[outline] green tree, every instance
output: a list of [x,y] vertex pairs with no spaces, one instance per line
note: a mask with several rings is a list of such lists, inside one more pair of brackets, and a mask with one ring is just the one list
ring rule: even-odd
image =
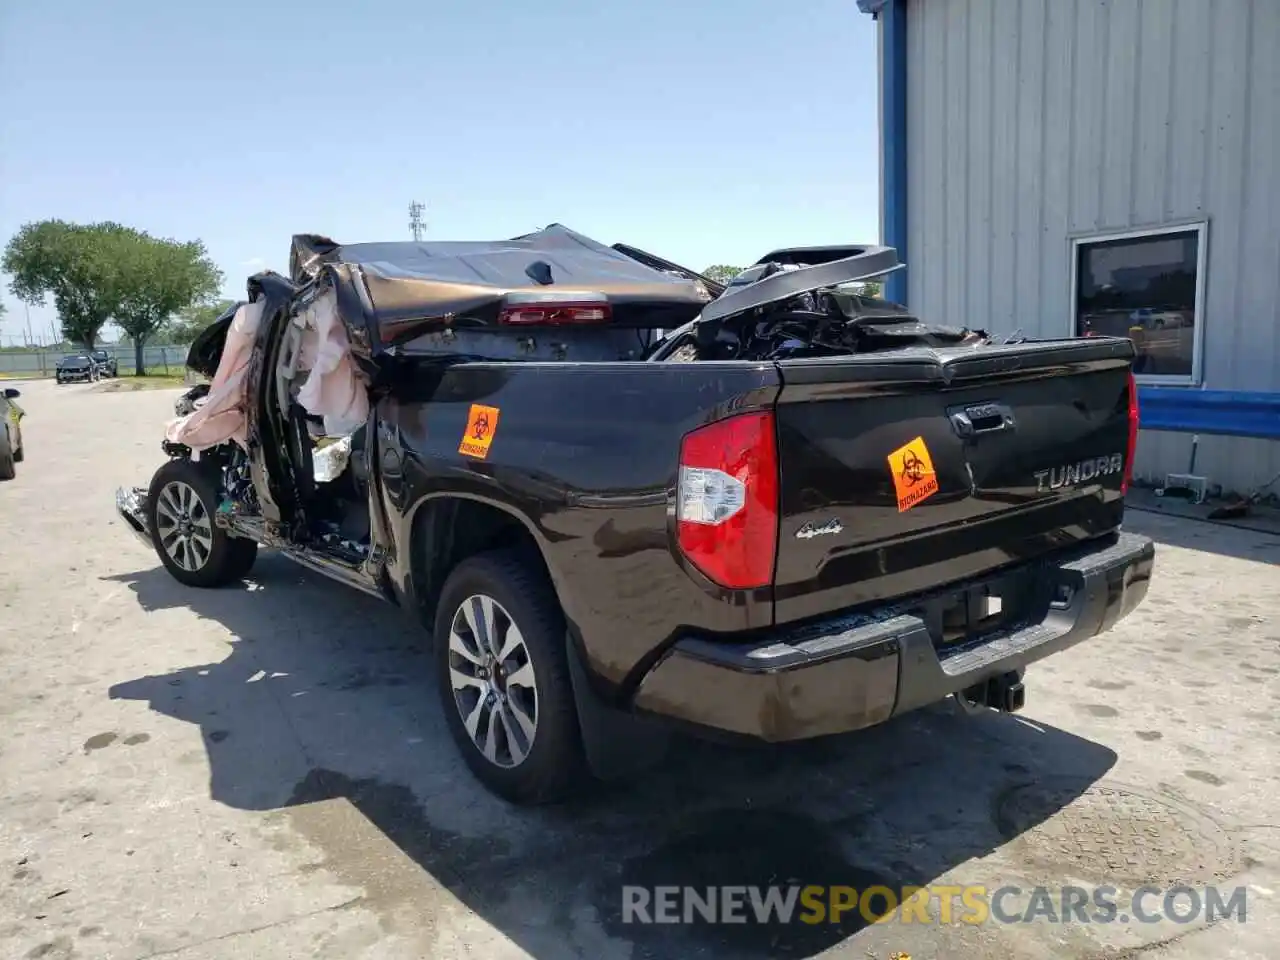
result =
[[201,241],[181,242],[153,237],[143,231],[125,230],[112,239],[114,253],[119,266],[119,297],[114,319],[133,341],[135,348],[135,374],[145,375],[144,349],[148,340],[167,323],[173,315],[207,301],[217,293],[222,281],[222,274],[210,260]]
[[727,285],[735,276],[742,272],[742,268],[723,264],[718,264],[706,268],[702,273],[706,277],[723,285]]
[[40,307],[51,295],[58,313],[64,338],[92,350],[102,328],[115,313],[119,304],[119,264],[112,254],[112,239],[122,228],[112,223],[81,225],[59,220],[48,220],[26,224],[8,241],[0,267],[12,276],[10,291],[25,303]]
[[169,343],[185,345],[190,343],[236,302],[228,299],[221,299],[213,302],[194,305],[182,310],[164,326],[163,335]]

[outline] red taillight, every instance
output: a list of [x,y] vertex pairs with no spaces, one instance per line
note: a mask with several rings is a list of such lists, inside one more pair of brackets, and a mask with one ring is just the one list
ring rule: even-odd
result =
[[500,313],[498,322],[503,325],[564,325],[608,323],[611,318],[611,308],[607,301],[588,302],[545,302],[507,305]]
[[1139,426],[1139,411],[1137,387],[1134,376],[1131,371],[1128,377],[1128,434],[1122,482],[1122,493],[1127,493],[1132,481]]
[[772,581],[776,547],[778,515],[778,468],[773,414],[755,412],[737,415],[690,432],[682,441],[677,496],[678,543],[685,557],[712,581],[728,589],[750,589],[768,585]]

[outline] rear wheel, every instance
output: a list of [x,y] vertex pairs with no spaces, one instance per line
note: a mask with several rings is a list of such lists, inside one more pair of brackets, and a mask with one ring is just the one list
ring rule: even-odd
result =
[[489,790],[510,801],[525,804],[549,803],[567,798],[586,770],[566,654],[564,619],[554,592],[536,565],[517,552],[495,551],[464,560],[446,580],[437,610],[434,633],[439,692],[450,731],[470,770]]
[[230,536],[212,522],[218,501],[215,485],[209,474],[190,460],[175,459],[162,466],[153,477],[147,503],[147,520],[153,544],[164,566],[176,580],[188,586],[209,588],[226,585],[245,576],[253,566],[258,547],[254,541]]
[[8,432],[4,427],[3,423],[0,423],[0,480],[10,480],[16,477],[15,462],[19,459],[14,453],[10,446]]

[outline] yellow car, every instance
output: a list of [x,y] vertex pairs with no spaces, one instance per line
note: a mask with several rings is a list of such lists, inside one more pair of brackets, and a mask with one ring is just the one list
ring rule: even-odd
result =
[[20,393],[16,388],[5,388],[0,399],[0,421],[4,428],[0,432],[0,480],[12,479],[16,476],[15,463],[23,461],[24,453],[20,423],[25,411],[15,402]]

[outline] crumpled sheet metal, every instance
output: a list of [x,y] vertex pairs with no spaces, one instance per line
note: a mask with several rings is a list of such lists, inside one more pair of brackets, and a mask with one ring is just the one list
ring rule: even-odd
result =
[[[621,309],[635,306],[661,308],[673,327],[693,318],[708,304],[708,290],[686,278],[649,266],[626,254],[556,223],[542,230],[511,239],[482,241],[403,241],[343,244],[318,235],[296,235],[291,245],[290,268],[293,283],[301,285],[325,276],[347,297],[360,301],[364,326],[358,327],[356,348],[361,354],[415,337],[451,315],[496,318],[499,308],[513,296],[542,296],[550,292],[603,295],[615,306],[613,325],[620,325]],[[554,288],[539,278],[549,270]]]
[[[295,316],[293,322],[303,329],[300,367],[308,372],[298,394],[298,402],[310,413],[324,418],[326,435],[336,436],[348,435],[367,420],[369,408],[366,386],[352,359],[346,329],[337,311],[335,293],[328,291]],[[246,381],[249,360],[263,316],[264,301],[260,299],[238,309],[229,329],[220,362],[205,401],[193,412],[168,423],[165,438],[173,443],[184,444],[196,453],[231,440],[247,450]]]

